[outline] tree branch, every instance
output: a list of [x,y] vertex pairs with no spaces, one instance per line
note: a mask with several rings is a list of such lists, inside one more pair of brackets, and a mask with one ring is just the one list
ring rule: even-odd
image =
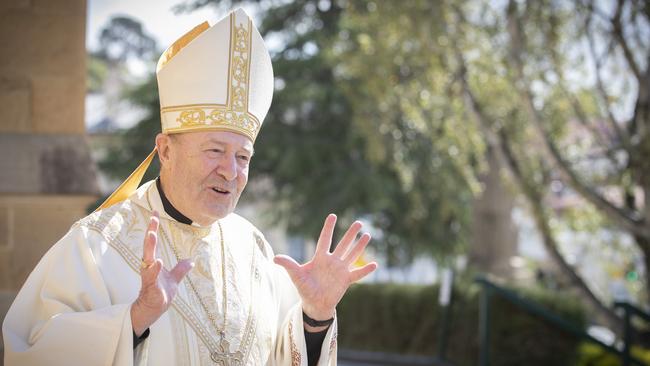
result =
[[515,86],[519,91],[534,127],[541,138],[547,153],[563,178],[580,194],[588,201],[595,205],[603,214],[620,227],[627,231],[643,237],[650,238],[650,227],[645,226],[642,218],[638,212],[625,209],[616,206],[602,196],[595,190],[583,182],[564,159],[549,133],[543,126],[542,119],[534,105],[532,93],[527,87],[528,83],[523,72],[523,64],[521,57],[523,42],[521,28],[513,8],[508,10],[508,28],[511,38],[511,49],[510,56],[516,75]]
[[636,78],[638,83],[641,84],[643,80],[642,74],[631,51],[624,34],[621,17],[623,12],[623,8],[625,4],[625,0],[618,0],[617,7],[614,15],[610,20],[612,27],[612,34],[621,48],[625,58],[629,66]]
[[611,127],[615,132],[617,137],[628,153],[629,155],[629,136],[626,131],[621,128],[612,111],[609,105],[609,96],[606,91],[603,82],[601,73],[602,67],[602,61],[596,52],[595,41],[590,29],[592,9],[590,9],[590,13],[587,18],[585,26],[585,31],[588,41],[590,53],[594,61],[596,78],[596,89],[601,99],[601,102],[606,111],[607,119]]
[[465,103],[474,118],[478,122],[479,126],[485,137],[489,147],[497,154],[498,159],[503,162],[519,189],[524,195],[531,206],[536,225],[542,236],[544,245],[554,262],[558,264],[561,271],[580,292],[584,295],[588,302],[616,328],[620,328],[621,320],[616,315],[614,311],[603,304],[595,295],[572,266],[566,262],[559,251],[542,206],[542,197],[531,185],[527,184],[520,166],[504,137],[493,132],[482,108],[474,96],[466,80],[466,67],[465,62],[460,52],[456,50],[456,55],[459,65],[459,79],[463,91]]

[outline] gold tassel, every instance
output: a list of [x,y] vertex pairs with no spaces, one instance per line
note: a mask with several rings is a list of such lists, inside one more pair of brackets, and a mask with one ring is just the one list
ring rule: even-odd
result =
[[129,176],[95,211],[101,210],[123,201],[129,197],[132,193],[136,191],[144,175],[151,163],[157,151],[155,147],[152,151],[145,159]]

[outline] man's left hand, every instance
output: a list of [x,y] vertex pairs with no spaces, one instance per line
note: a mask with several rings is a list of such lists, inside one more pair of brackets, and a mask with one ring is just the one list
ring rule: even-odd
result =
[[[317,244],[314,256],[311,260],[304,264],[300,265],[293,259],[285,255],[279,255],[274,258],[275,263],[285,268],[298,291],[302,299],[303,310],[307,316],[317,320],[326,320],[333,317],[337,305],[351,284],[361,279],[372,272],[377,268],[377,264],[372,262],[358,268],[353,268],[354,263],[364,251],[371,238],[369,234],[365,232],[357,241],[357,236],[363,224],[356,220],[349,228],[334,250],[330,253],[333,234],[337,218],[335,214],[330,214],[326,219]],[[311,329],[305,324],[306,329],[311,331],[319,329]]]

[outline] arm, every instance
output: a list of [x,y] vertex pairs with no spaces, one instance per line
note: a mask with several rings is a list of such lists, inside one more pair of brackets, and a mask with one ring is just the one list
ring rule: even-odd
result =
[[[334,250],[330,252],[336,219],[336,215],[330,214],[326,220],[318,240],[314,257],[306,263],[301,265],[288,256],[276,256],[273,261],[285,269],[298,292],[301,300],[300,305],[293,308],[289,317],[288,327],[289,339],[295,340],[296,326],[301,330],[313,332],[322,331],[325,327],[308,325],[303,322],[303,312],[310,318],[320,321],[324,321],[335,317],[335,308],[351,284],[366,276],[377,268],[377,264],[373,262],[354,269],[353,264],[364,251],[370,240],[370,235],[366,233],[357,238],[363,225],[358,221],[352,224]],[[336,324],[332,323],[321,349],[321,354],[317,365],[336,364]],[[292,354],[296,354],[294,347],[289,343],[289,350]],[[299,353],[304,353],[301,347]]]
[[107,289],[89,246],[90,240],[103,240],[95,232],[84,232],[80,227],[75,227],[58,242],[41,260],[29,277],[8,312],[3,325],[5,349],[5,365],[20,365],[37,364],[60,365],[83,364],[91,365],[133,364],[132,331],[130,316],[130,304],[112,304]]
[[[30,276],[11,307],[3,326],[5,341],[5,359],[8,365],[44,364],[55,365],[87,364],[91,365],[129,365],[146,361],[146,347],[141,346],[134,351],[134,334],[141,336],[168,308],[175,295],[178,283],[191,268],[193,263],[181,260],[171,271],[164,270],[161,259],[155,259],[158,219],[155,212],[145,236],[143,261],[149,264],[141,270],[140,279],[133,277],[133,271],[113,265],[100,267],[106,243],[102,235],[81,227],[75,227],[45,255]],[[114,304],[102,275],[111,276],[113,280],[126,276],[119,286],[121,291],[135,292],[139,282],[141,291],[133,303]]]

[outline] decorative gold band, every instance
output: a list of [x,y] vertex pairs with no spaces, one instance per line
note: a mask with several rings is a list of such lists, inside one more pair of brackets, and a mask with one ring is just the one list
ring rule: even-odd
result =
[[240,112],[232,110],[226,106],[214,104],[206,104],[202,105],[192,105],[168,107],[161,109],[163,133],[176,133],[203,130],[227,130],[242,134],[254,141],[260,129],[260,123],[256,117],[248,112]]

